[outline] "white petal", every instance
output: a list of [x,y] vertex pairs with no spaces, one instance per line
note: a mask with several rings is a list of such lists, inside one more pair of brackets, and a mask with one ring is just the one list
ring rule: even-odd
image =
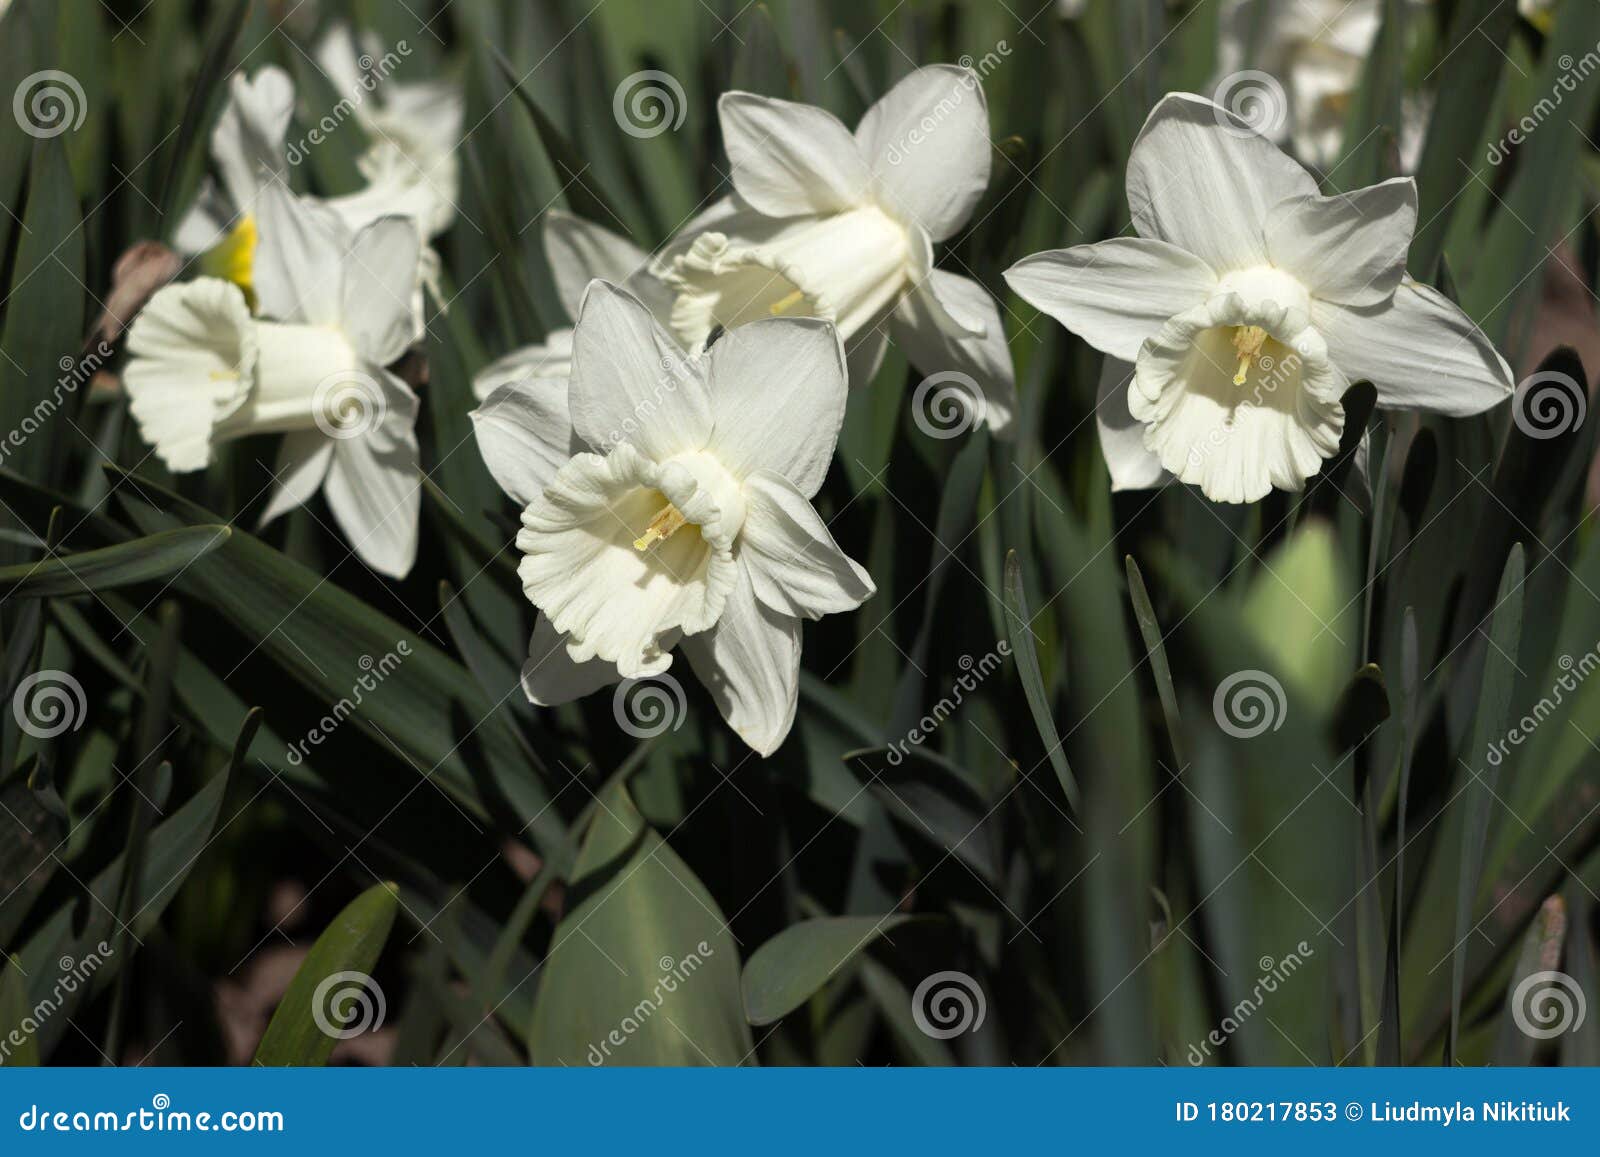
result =
[[259,353],[255,326],[241,291],[230,282],[201,277],[191,282],[172,284],[158,291],[134,320],[128,332],[127,347],[130,357],[122,375],[131,411],[144,440],[154,446],[159,457],[174,472],[198,470],[209,464],[212,455],[211,436],[216,423],[243,405],[254,384]]
[[341,328],[359,354],[375,364],[385,366],[397,360],[411,343],[416,329],[413,305],[422,240],[412,219],[390,215],[379,219],[358,232],[343,263]]
[[558,296],[569,317],[576,318],[589,282],[598,279],[625,286],[654,311],[667,299],[664,287],[654,289],[662,301],[653,304],[646,296],[655,282],[648,272],[650,256],[627,238],[577,216],[558,210],[550,210],[546,215],[543,231],[545,250],[553,275]]
[[615,664],[596,659],[576,661],[569,654],[567,637],[557,632],[544,615],[539,614],[529,641],[528,657],[522,668],[521,685],[530,702],[540,706],[556,706],[582,697],[620,680],[621,676]]
[[708,688],[726,722],[757,754],[768,756],[780,746],[792,727],[797,705],[801,641],[801,619],[770,610],[755,598],[749,575],[741,573],[729,596],[722,617],[709,632],[685,637],[681,645],[698,678]]
[[847,392],[845,357],[833,325],[810,318],[772,318],[746,324],[723,335],[708,353],[707,377],[714,424],[709,449],[730,473],[740,478],[762,468],[783,475],[808,496],[816,492],[825,477],[843,419]]
[[[561,379],[564,383],[571,373],[573,331],[569,328],[550,330],[544,342],[522,347],[498,359],[478,372],[472,383],[473,394],[480,401],[485,401],[498,387],[515,382],[531,382],[536,379]],[[563,406],[566,392],[563,388]]]
[[203,180],[194,200],[181,219],[174,235],[173,248],[186,256],[196,256],[216,245],[228,231],[234,218],[234,208],[215,182],[208,177]]
[[762,471],[751,476],[745,482],[746,518],[739,538],[741,563],[747,568],[757,598],[768,607],[784,614],[818,619],[827,614],[852,610],[876,592],[868,572],[844,554],[805,495],[779,474]]
[[414,564],[417,550],[421,487],[418,446],[412,426],[415,409],[407,416],[399,391],[409,392],[394,375],[379,370],[385,390],[386,413],[381,427],[363,436],[338,439],[323,490],[329,507],[354,551],[374,570],[394,578],[404,578]]
[[1097,243],[1035,254],[1020,261],[1004,274],[1006,282],[1017,294],[1101,351],[1125,362],[1136,359],[1140,345],[1172,317],[1203,302],[1216,287],[1217,278],[1211,267],[1194,255],[1169,243],[1141,238],[1117,238]]
[[701,363],[684,352],[636,298],[608,282],[594,281],[586,293],[575,329],[572,373],[569,395],[574,429],[587,445],[601,451],[629,442],[657,461],[704,448],[712,429],[712,416]]
[[312,498],[323,483],[332,462],[334,441],[318,429],[291,432],[285,435],[279,449],[275,470],[277,476],[272,496],[258,521],[258,527],[264,527],[285,513],[302,506]]
[[1416,222],[1417,198],[1414,180],[1404,176],[1346,194],[1298,196],[1279,203],[1269,211],[1266,229],[1271,263],[1295,276],[1316,298],[1355,306],[1375,305],[1391,296],[1400,282]]
[[[985,423],[997,437],[1009,437],[1016,408],[1014,369],[997,303],[978,282],[936,269],[927,281],[906,297],[891,323],[893,339],[916,369],[947,384],[957,384],[972,398],[972,424]],[[949,335],[928,306],[932,288],[943,302],[956,304],[962,315],[982,320],[983,337]]]
[[1259,265],[1266,261],[1265,226],[1268,210],[1287,197],[1316,194],[1316,183],[1305,169],[1227,110],[1202,97],[1176,92],[1164,98],[1151,113],[1132,148],[1125,181],[1134,225],[1143,237],[1166,241],[1197,255],[1220,274]]
[[1158,458],[1144,444],[1145,425],[1131,416],[1128,401],[1128,392],[1135,370],[1132,364],[1108,356],[1103,363],[1097,391],[1096,418],[1102,452],[1111,476],[1113,491],[1159,487],[1170,478]]
[[331,210],[298,197],[278,182],[263,188],[255,201],[259,228],[259,238],[253,268],[253,285],[262,315],[279,321],[326,325],[338,324],[341,309],[342,259],[351,238],[341,219]]
[[1326,339],[1332,359],[1351,381],[1365,379],[1373,382],[1380,407],[1422,410],[1457,417],[1479,413],[1510,397],[1515,386],[1509,365],[1466,314],[1431,287],[1405,278],[1389,302],[1365,308],[1353,308],[1322,302],[1312,304],[1312,321]]
[[718,101],[719,116],[735,189],[750,206],[773,218],[840,211],[860,203],[868,192],[872,175],[848,129],[834,115],[816,107],[742,92],[726,92]]
[[530,379],[499,386],[480,407],[470,413],[480,454],[500,487],[522,507],[529,505],[568,460],[583,448],[574,439],[568,408],[568,383],[562,379]]
[[890,210],[922,227],[938,242],[948,238],[967,221],[988,184],[992,159],[986,99],[977,74],[969,68],[941,64],[920,68],[905,77],[866,112],[855,135],[872,167],[880,201]]
[[211,136],[212,153],[229,196],[239,211],[250,212],[257,192],[268,178],[284,168],[285,135],[293,110],[295,95],[293,83],[282,69],[269,65],[259,70],[253,79],[240,72],[233,74],[228,99]]

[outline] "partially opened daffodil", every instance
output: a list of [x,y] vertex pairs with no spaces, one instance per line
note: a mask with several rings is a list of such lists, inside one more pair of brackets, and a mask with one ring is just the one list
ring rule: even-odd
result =
[[935,64],[912,72],[867,111],[854,133],[823,109],[743,92],[726,93],[718,109],[735,192],[684,228],[686,245],[662,256],[656,272],[676,292],[669,320],[682,345],[695,349],[715,330],[769,317],[817,316],[835,323],[847,348],[852,384],[869,382],[891,337],[920,371],[964,373],[981,390],[988,424],[999,432],[1009,424],[1015,403],[1012,364],[996,302],[977,281],[933,266],[933,244],[950,238],[967,222],[988,182],[991,150],[986,102],[977,75],[969,68]]
[[[644,303],[659,320],[665,321],[670,312],[671,292],[650,273],[651,256],[619,234],[566,212],[551,210],[546,214],[542,237],[558,297],[569,318],[576,318],[589,283],[595,278],[617,284]],[[573,331],[569,326],[552,329],[541,342],[514,350],[484,368],[474,378],[473,391],[481,402],[499,387],[511,383],[548,379],[564,382],[571,372]],[[558,386],[564,397],[565,385]]]
[[386,367],[400,357],[412,339],[411,295],[418,258],[418,237],[410,220],[383,217],[352,237],[337,216],[273,185],[261,191],[257,203],[263,229],[254,267],[259,310],[272,321],[253,317],[238,286],[214,277],[170,285],[155,294],[129,328],[124,383],[139,432],[174,473],[207,467],[218,443],[254,434],[283,433],[274,489],[262,523],[305,502],[320,489],[354,550],[377,571],[404,577],[415,560],[420,496],[415,393]]
[[565,702],[622,679],[660,675],[679,646],[735,731],[763,756],[776,749],[792,726],[797,698],[802,619],[855,608],[875,590],[865,571],[842,553],[810,502],[827,470],[844,413],[847,371],[834,327],[816,319],[768,319],[728,332],[702,354],[686,355],[636,297],[598,280],[587,291],[575,329],[570,387],[563,394],[545,382],[508,384],[495,391],[473,415],[480,451],[498,482],[523,509],[518,543],[522,588],[540,611],[523,674],[526,695],[541,706]]
[[1210,100],[1172,93],[1155,108],[1131,150],[1126,181],[1133,224],[1139,235],[1029,256],[1005,274],[1015,292],[1109,355],[1096,412],[1114,488],[1154,486],[1167,472],[1219,502],[1254,502],[1274,487],[1298,491],[1338,449],[1345,421],[1340,397],[1354,380],[1371,380],[1380,406],[1463,416],[1478,413],[1512,396],[1513,380],[1507,363],[1461,310],[1435,290],[1406,276],[1405,263],[1417,215],[1415,184],[1406,177],[1338,196],[1322,196],[1304,168]]

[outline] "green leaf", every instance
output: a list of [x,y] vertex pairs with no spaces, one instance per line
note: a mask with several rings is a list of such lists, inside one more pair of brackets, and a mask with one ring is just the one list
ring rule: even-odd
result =
[[[0,954],[0,1025],[5,1027],[6,1033],[0,1036],[0,1067],[37,1067],[41,1062],[36,1036],[26,1028],[32,1009],[28,1000],[27,981],[17,961],[11,957]],[[15,1033],[22,1039],[19,1045],[11,1033]]]
[[381,883],[365,891],[340,912],[314,943],[277,1008],[255,1053],[254,1064],[266,1066],[318,1066],[325,1065],[339,1039],[381,1027],[385,1012],[385,996],[370,975],[391,932],[398,909],[398,894],[394,884]]
[[806,920],[784,929],[756,950],[745,965],[742,980],[744,1006],[749,1023],[759,1026],[781,1019],[809,999],[869,945],[913,917],[901,914],[889,914],[881,916],[837,916]]
[[250,7],[251,0],[235,0],[234,5],[218,21],[207,47],[200,70],[189,90],[184,113],[177,127],[177,137],[169,154],[158,203],[160,219],[171,235],[181,218],[176,201],[179,194],[185,169],[192,161],[194,144],[198,140],[207,140],[206,128],[210,122],[209,111],[222,89],[229,71],[231,58]]
[[1011,648],[1017,659],[1017,669],[1034,722],[1067,801],[1076,812],[1081,806],[1081,797],[1076,780],[1067,761],[1061,740],[1052,716],[1049,699],[1040,670],[1019,560],[1015,550],[1007,553],[1005,568],[1006,622]]
[[226,525],[207,525],[162,532],[117,545],[0,568],[0,600],[86,594],[175,575],[225,542],[232,530]]
[[557,928],[543,967],[529,1043],[534,1064],[600,1065],[740,1065],[749,1061],[753,1047],[741,1000],[737,949],[715,900],[676,853],[645,822],[620,784],[607,793],[580,852],[569,893],[570,906]]
[[1186,763],[1183,753],[1180,719],[1171,671],[1158,621],[1148,595],[1140,569],[1132,554],[1125,557],[1125,567],[1131,601],[1142,640],[1145,645],[1177,766],[1181,769]]

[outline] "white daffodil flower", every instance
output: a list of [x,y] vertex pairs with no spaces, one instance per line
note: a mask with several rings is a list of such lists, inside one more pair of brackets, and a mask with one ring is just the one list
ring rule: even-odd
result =
[[174,473],[204,469],[218,443],[259,433],[283,433],[275,490],[261,519],[263,525],[323,490],[334,517],[360,557],[380,573],[403,578],[415,561],[420,498],[418,446],[414,431],[419,399],[402,380],[384,368],[402,355],[412,339],[409,301],[420,249],[414,224],[402,217],[381,218],[351,237],[337,216],[276,186],[262,190],[257,203],[264,228],[254,267],[257,298],[269,321],[254,319],[239,288],[212,277],[166,286],[153,297],[129,328],[124,383],[140,434]]
[[[254,300],[254,266],[260,238],[257,202],[264,188],[287,185],[291,147],[286,139],[296,100],[294,85],[282,69],[267,65],[250,78],[240,72],[232,77],[228,99],[211,136],[211,152],[221,183],[206,179],[189,211],[180,219],[173,246],[186,256],[197,257],[200,273],[233,282]],[[372,183],[359,192],[339,197],[306,200],[334,211],[352,234],[381,218],[398,216],[410,219],[424,242],[449,223],[454,204],[447,200],[441,215],[438,187],[418,177],[420,170],[408,161],[405,174],[364,172]],[[424,287],[436,289],[440,261],[430,246],[422,248],[413,296],[413,341],[424,334]]]
[[684,346],[696,349],[717,326],[728,328],[771,316],[814,316],[834,322],[849,352],[850,381],[865,385],[876,371],[890,336],[922,373],[949,371],[965,374],[981,389],[988,424],[999,433],[1009,425],[1014,408],[1014,372],[996,302],[976,281],[933,267],[933,243],[952,237],[970,216],[989,181],[991,148],[985,99],[978,77],[970,68],[936,64],[913,71],[868,110],[853,133],[823,109],[742,92],[726,93],[719,100],[719,117],[736,195],[717,203],[683,231],[692,244],[658,261],[656,272],[675,292],[670,325]]
[[[566,212],[551,210],[546,215],[543,230],[544,245],[559,299],[569,318],[576,318],[590,281],[598,279],[617,284],[641,300],[663,324],[670,315],[671,293],[650,271],[651,256],[627,239],[607,229]],[[474,377],[473,390],[479,401],[484,401],[497,388],[515,382],[531,383],[540,379],[566,379],[571,373],[573,329],[562,327],[550,331],[543,342],[519,348],[493,362]]]
[[1311,173],[1219,106],[1197,95],[1169,94],[1152,112],[1131,151],[1125,183],[1137,235],[1027,257],[1004,275],[1015,292],[1108,355],[1097,408],[1102,444],[1115,489],[1157,486],[1166,471],[1217,501],[1254,502],[1274,487],[1297,491],[1338,448],[1344,422],[1341,396],[1352,381],[1371,380],[1380,406],[1461,416],[1482,412],[1512,395],[1512,372],[1464,312],[1435,290],[1404,275],[1417,212],[1414,181],[1402,177],[1340,196],[1321,196]]
[[402,81],[393,77],[404,69],[410,50],[404,42],[386,52],[377,36],[367,32],[359,44],[348,25],[334,27],[317,46],[315,59],[353,111],[354,117],[371,139],[370,147],[356,162],[361,173],[371,183],[368,192],[343,199],[345,213],[364,211],[374,201],[373,211],[380,214],[397,212],[396,203],[408,205],[407,214],[416,217],[429,239],[443,232],[454,219],[460,186],[458,153],[465,111],[465,95],[457,84],[440,80]]
[[479,449],[496,480],[523,509],[518,543],[523,590],[540,611],[522,676],[529,700],[543,706],[569,701],[618,680],[662,674],[679,645],[732,728],[757,752],[770,755],[790,732],[796,708],[802,620],[855,608],[875,591],[868,574],[841,552],[810,502],[826,474],[843,417],[846,393],[845,357],[833,326],[816,319],[768,319],[728,332],[701,355],[687,355],[640,301],[610,283],[595,281],[588,290],[575,328],[571,382],[512,383],[496,391],[473,415]]
[[[1280,144],[1292,141],[1295,152],[1304,163],[1326,171],[1339,159],[1347,117],[1382,23],[1380,0],[1295,0],[1291,3],[1260,3],[1255,0],[1225,0],[1219,13],[1218,80],[1214,96]],[[1430,103],[1419,95],[1407,93],[1402,102],[1399,151],[1402,172],[1414,172],[1420,153]],[[1271,81],[1263,84],[1259,73],[1267,73]]]

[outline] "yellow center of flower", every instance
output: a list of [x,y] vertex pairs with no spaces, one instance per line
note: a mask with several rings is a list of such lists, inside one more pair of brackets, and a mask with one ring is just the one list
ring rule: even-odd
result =
[[637,551],[644,552],[657,543],[664,541],[677,531],[687,524],[687,519],[670,501],[652,518],[643,535],[633,540],[633,546]]
[[255,301],[253,286],[253,263],[258,241],[257,225],[252,215],[244,214],[221,240],[199,257],[201,273],[233,282],[240,288],[253,308]]
[[797,289],[769,307],[770,316],[779,316],[791,309],[803,299],[805,293],[801,290]]
[[1262,349],[1268,338],[1267,332],[1260,326],[1251,325],[1235,327],[1232,336],[1232,343],[1239,360],[1238,368],[1233,378],[1234,385],[1242,385],[1246,384],[1249,369],[1252,363],[1260,357]]

